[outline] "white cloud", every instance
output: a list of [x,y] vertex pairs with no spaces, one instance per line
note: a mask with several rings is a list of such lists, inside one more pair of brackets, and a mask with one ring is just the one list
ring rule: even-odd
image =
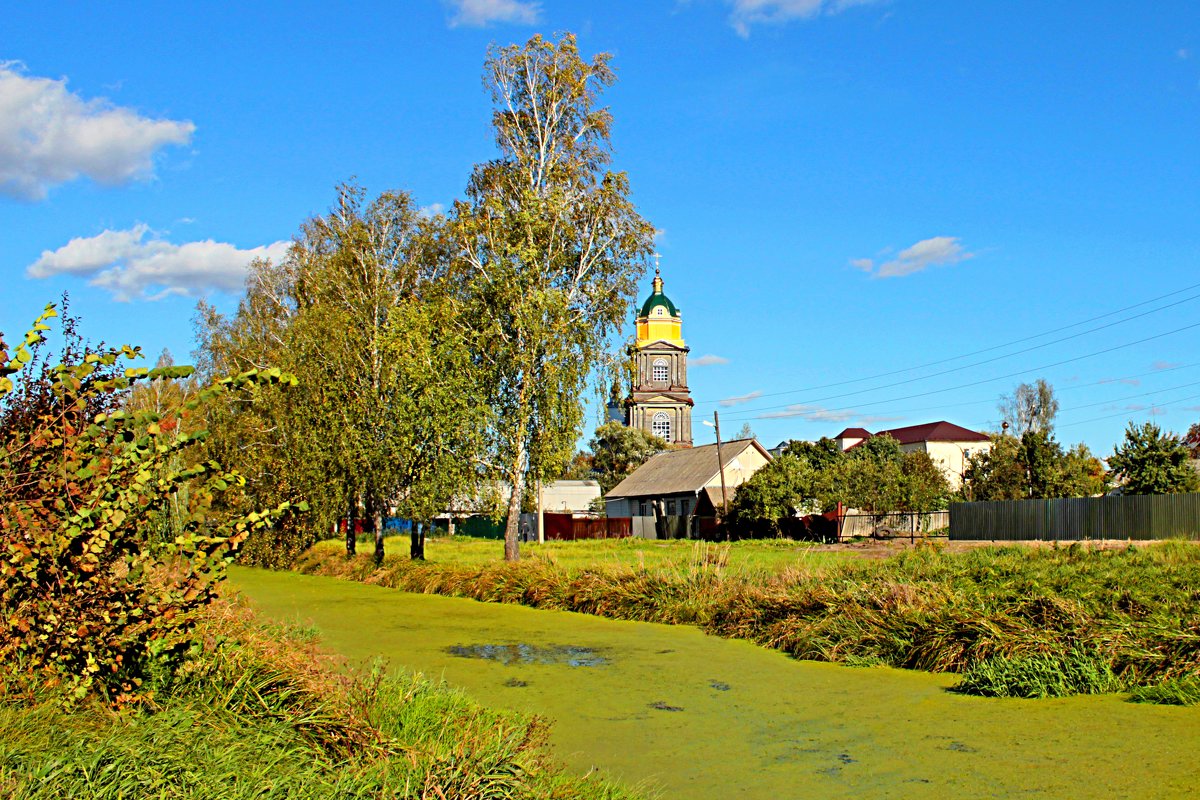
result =
[[728,364],[730,359],[713,354],[706,354],[695,359],[689,360],[689,366],[695,366],[700,367],[714,365],[722,365]]
[[929,267],[951,265],[974,257],[975,254],[965,251],[958,237],[938,236],[920,241],[902,251],[893,259],[879,264],[877,270],[873,260],[865,258],[855,259],[850,262],[852,266],[869,273],[874,277],[879,278],[901,277],[919,272]]
[[431,218],[445,213],[445,206],[441,203],[432,203],[432,204],[419,208],[419,214],[424,217]]
[[719,403],[722,407],[731,407],[749,402],[762,396],[762,392],[757,390],[741,396],[732,397],[720,400]]
[[1106,378],[1098,381],[1099,384],[1118,383],[1131,386],[1141,386],[1141,380],[1136,378]]
[[105,185],[117,185],[152,175],[154,153],[166,145],[188,144],[196,127],[189,121],[155,120],[144,117],[127,108],[116,107],[102,99],[86,100],[67,90],[66,81],[26,76],[15,63],[0,63],[0,193],[28,201],[43,200],[51,187],[85,176]]
[[449,0],[449,5],[457,11],[450,21],[450,27],[485,27],[493,23],[514,23],[530,25],[537,24],[540,20],[540,3],[527,0]]
[[729,19],[736,32],[744,38],[749,36],[751,26],[757,24],[780,24],[799,19],[810,19],[822,14],[832,15],[851,7],[876,3],[882,0],[731,0],[732,12]]
[[804,404],[794,404],[780,410],[765,413],[759,416],[760,419],[776,419],[800,417],[812,421],[843,422],[859,416],[854,410],[830,410],[819,406]]
[[118,231],[107,230],[93,237],[76,238],[54,251],[46,251],[26,270],[29,277],[40,278],[67,275],[89,278],[89,284],[107,289],[117,301],[128,301],[136,298],[153,300],[174,294],[200,295],[209,290],[241,291],[249,263],[256,258],[266,258],[277,261],[285,257],[290,243],[284,241],[249,249],[240,249],[231,244],[209,240],[177,245],[162,239],[145,225],[138,225],[129,230]]
[[1170,370],[1182,366],[1182,364],[1175,362],[1170,362],[1162,360],[1157,360],[1151,365],[1153,370]]
[[1181,48],[1176,51],[1177,57],[1182,60],[1187,60],[1190,58],[1191,54],[1190,50],[1187,48]]

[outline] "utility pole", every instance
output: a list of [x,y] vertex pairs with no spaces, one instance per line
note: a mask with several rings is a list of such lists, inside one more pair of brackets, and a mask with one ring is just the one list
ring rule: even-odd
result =
[[722,493],[722,503],[723,507],[722,514],[722,519],[728,516],[728,501],[721,449],[721,442],[718,411],[714,411],[714,424],[716,435],[717,452]]

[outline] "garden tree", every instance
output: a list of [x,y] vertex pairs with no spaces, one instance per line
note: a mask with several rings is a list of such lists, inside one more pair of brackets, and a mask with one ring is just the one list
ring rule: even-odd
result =
[[[76,334],[73,318],[63,326],[66,344],[59,364],[38,355],[56,308],[49,306],[10,357],[0,336],[0,614],[6,622],[0,631],[0,660],[21,666],[9,678],[34,689],[41,681],[64,686],[70,699],[95,696],[120,706],[148,700],[144,678],[173,669],[191,648],[196,610],[211,599],[231,549],[290,509],[286,502],[265,513],[214,514],[220,496],[240,487],[242,477],[209,460],[174,469],[181,453],[204,439],[202,430],[187,434],[189,418],[203,403],[257,384],[293,384],[295,379],[275,369],[250,371],[196,390],[192,397],[162,410],[122,406],[131,387],[136,395],[147,381],[187,379],[191,367],[122,368],[122,363],[141,357],[137,348],[90,348]],[[177,538],[165,543],[148,534],[151,521],[182,486],[189,486],[188,504]]]
[[668,445],[666,441],[639,428],[628,427],[614,420],[598,427],[589,443],[592,454],[592,474],[599,483],[603,494],[607,494],[610,490],[654,455],[667,449]]
[[1065,455],[1061,446],[1050,434],[1040,430],[1029,430],[1022,434],[1018,456],[1020,463],[1024,466],[1026,475],[1026,496],[1030,498],[1050,498],[1062,496],[1060,492],[1061,487],[1062,467]]
[[756,437],[748,421],[743,423],[740,429],[733,439],[737,440],[754,439]]
[[784,451],[806,461],[816,470],[821,471],[840,463],[847,457],[837,442],[827,437],[823,437],[815,442],[795,440],[790,441]]
[[836,499],[848,507],[857,508],[873,516],[882,516],[899,509],[903,501],[903,454],[897,441],[890,436],[881,435],[868,438],[849,451],[846,458],[834,468],[831,481]]
[[739,486],[733,498],[725,524],[742,537],[776,537],[784,534],[779,521],[800,514],[816,513],[822,510],[823,496],[829,491],[823,479],[827,477],[813,467],[811,463],[795,455],[786,452],[759,470],[747,481]]
[[1090,497],[1104,494],[1108,489],[1108,480],[1103,462],[1093,454],[1085,443],[1078,443],[1064,454],[1060,475],[1060,489],[1062,497]]
[[1020,383],[1010,395],[1002,395],[998,407],[1002,421],[1007,422],[1012,433],[1019,437],[1028,432],[1049,434],[1053,429],[1054,420],[1059,409],[1059,403],[1054,394],[1053,387],[1043,379],[1039,378],[1032,384]]
[[[252,409],[225,409],[226,416],[264,416],[270,438],[282,446],[256,456],[265,488],[273,493],[286,484],[313,500],[322,528],[347,511],[347,553],[354,554],[353,519],[360,504],[375,523],[375,560],[383,560],[383,519],[389,508],[417,520],[428,519],[457,492],[469,488],[476,475],[472,460],[484,421],[484,407],[477,401],[470,352],[457,331],[461,305],[450,290],[438,239],[440,219],[422,217],[406,192],[386,192],[368,203],[360,186],[342,185],[331,213],[307,221],[282,264],[255,263],[239,313],[229,321],[209,314],[202,339],[210,359],[217,363],[252,364],[268,353],[286,365],[303,365],[306,378],[297,391]],[[230,424],[235,451],[245,450],[246,425]]]
[[[305,497],[313,510],[301,520],[294,517],[281,522],[281,526],[252,537],[238,552],[241,560],[265,566],[286,566],[317,539],[316,531],[328,529],[332,524],[330,509],[342,495],[340,474],[333,470],[316,440],[317,434],[294,423],[287,410],[302,399],[288,397],[271,387],[253,387],[247,392],[226,396],[205,406],[203,423],[210,433],[198,455],[235,466],[245,479],[237,496],[225,499],[243,509],[270,503],[275,498]],[[198,345],[193,354],[201,382],[210,382],[220,376],[274,364],[293,365],[297,359],[288,359],[289,327],[296,311],[287,291],[293,280],[287,266],[257,259],[249,267],[245,293],[233,314],[226,316],[204,301],[199,302],[193,324]]]
[[993,435],[990,450],[974,454],[969,458],[961,494],[964,500],[973,501],[1058,498],[1094,496],[1105,492],[1106,482],[1102,464],[1082,442],[1067,450],[1050,435],[1040,432],[1028,432],[1019,439],[1011,436]]
[[1127,427],[1123,443],[1117,446],[1108,460],[1110,471],[1125,494],[1139,495],[1193,492],[1200,488],[1200,481],[1190,461],[1190,453],[1179,437],[1162,431],[1157,424],[1147,422],[1137,427],[1132,421]]
[[973,454],[968,458],[963,477],[962,495],[964,500],[971,501],[1014,500],[1027,498],[1027,480],[1025,468],[1020,459],[1020,440],[1011,435],[991,434],[991,448]]
[[489,473],[509,486],[504,558],[517,560],[520,503],[528,483],[561,474],[583,419],[581,396],[592,371],[608,351],[612,335],[619,328],[651,247],[653,229],[632,206],[627,176],[609,170],[611,114],[597,105],[601,92],[615,80],[604,53],[587,62],[580,57],[574,36],[565,34],[557,43],[535,36],[523,45],[490,49],[484,76],[495,106],[492,120],[500,157],[474,168],[464,201],[456,201],[450,216],[450,233],[462,272],[465,318],[484,397],[493,415],[487,431]]
[[406,192],[385,192],[367,204],[361,187],[342,185],[331,213],[306,221],[289,254],[297,280],[292,290],[297,310],[292,333],[292,355],[299,358],[311,376],[297,420],[323,437],[322,446],[340,467],[349,497],[358,496],[374,525],[376,562],[383,561],[383,519],[392,505],[403,516],[423,522],[448,505],[453,494],[470,486],[475,475],[472,458],[484,420],[476,396],[469,352],[455,330],[460,309],[444,277],[445,263],[437,251],[440,219],[422,217]]
[[950,487],[943,472],[926,452],[919,451],[904,454],[901,467],[900,503],[897,510],[921,514],[945,509],[948,498],[951,494]]
[[567,480],[595,480],[594,469],[594,455],[588,451],[579,451],[572,458],[560,477]]

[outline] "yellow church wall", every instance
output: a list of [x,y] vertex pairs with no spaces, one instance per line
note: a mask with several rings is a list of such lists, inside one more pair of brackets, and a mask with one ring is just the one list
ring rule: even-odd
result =
[[651,342],[663,340],[679,346],[685,346],[681,334],[681,321],[677,318],[670,318],[656,319],[652,317],[639,319],[637,325],[635,346],[640,347]]

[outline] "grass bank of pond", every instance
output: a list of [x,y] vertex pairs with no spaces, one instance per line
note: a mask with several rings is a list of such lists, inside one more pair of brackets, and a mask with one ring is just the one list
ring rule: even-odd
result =
[[990,696],[1037,697],[1130,691],[1136,700],[1187,704],[1200,699],[1200,545],[1183,542],[1105,549],[1077,545],[1039,549],[1009,546],[952,552],[937,546],[920,546],[887,559],[867,560],[790,545],[689,543],[666,548],[630,543],[562,543],[555,550],[530,548],[532,554],[516,565],[497,561],[498,544],[490,543],[493,561],[477,561],[481,543],[434,543],[424,563],[390,555],[379,568],[365,555],[347,561],[337,542],[322,542],[300,557],[295,568],[301,572],[352,579],[412,591],[588,613],[611,618],[694,625],[719,636],[744,639],[805,659],[961,674],[958,691]]
[[[34,798],[181,798],[189,800],[372,798],[431,798],[557,800],[630,800],[640,796],[595,778],[565,772],[549,758],[542,724],[514,711],[485,709],[461,691],[402,672],[344,671],[313,644],[310,628],[261,622],[241,608],[219,601],[203,610],[192,654],[174,670],[153,673],[152,702],[119,711],[93,700],[77,700],[47,685],[29,696],[6,691],[0,702],[0,796],[23,800]],[[19,665],[4,663],[0,680]]]
[[1172,798],[1192,796],[1200,774],[1194,755],[1200,745],[1200,710],[1135,704],[1110,696],[1037,700],[996,700],[949,693],[950,676],[882,668],[852,669],[831,664],[798,661],[746,642],[705,636],[698,628],[610,620],[593,616],[393,591],[376,586],[295,574],[235,568],[231,580],[263,615],[317,628],[325,646],[361,662],[383,655],[393,666],[416,670],[461,687],[485,706],[549,716],[555,755],[580,773],[596,768],[637,788],[661,787],[664,798],[940,798],[949,797]]

